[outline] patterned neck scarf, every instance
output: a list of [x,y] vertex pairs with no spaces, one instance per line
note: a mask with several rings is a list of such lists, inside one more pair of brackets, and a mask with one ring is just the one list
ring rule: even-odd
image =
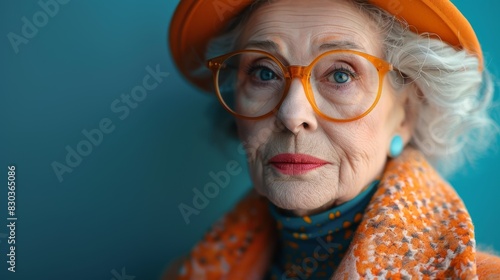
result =
[[[365,210],[348,248],[340,264],[336,268],[330,279],[477,279],[476,257],[474,231],[471,219],[463,203],[454,190],[428,163],[420,152],[411,148],[407,148],[400,156],[389,161],[372,198]],[[270,213],[267,200],[252,192],[218,222],[193,249],[179,270],[177,279],[218,279],[263,279],[269,270],[278,240],[275,221]]]
[[276,206],[270,204],[270,211],[277,223],[278,239],[278,246],[268,278],[272,280],[284,279],[308,279],[312,280],[329,279],[340,263],[362,218],[364,211],[375,191],[378,181],[374,181],[371,185],[352,200],[321,213],[312,216],[292,217],[281,214]]

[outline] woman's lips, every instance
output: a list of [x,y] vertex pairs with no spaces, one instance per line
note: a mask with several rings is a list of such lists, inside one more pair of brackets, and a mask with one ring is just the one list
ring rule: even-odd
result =
[[329,163],[325,161],[306,154],[278,154],[270,159],[268,163],[273,166],[280,172],[287,175],[297,175],[304,174],[310,171]]

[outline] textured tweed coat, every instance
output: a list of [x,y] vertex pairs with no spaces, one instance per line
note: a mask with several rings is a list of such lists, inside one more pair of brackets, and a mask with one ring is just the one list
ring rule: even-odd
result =
[[[455,192],[426,161],[424,157],[416,150],[407,148],[400,157],[389,162],[381,180],[379,186],[365,212],[348,250],[331,279],[500,279],[500,258],[476,251],[473,225],[470,217],[462,201]],[[269,213],[267,200],[253,193],[244,199],[218,222],[213,227],[182,262],[178,267],[167,272],[166,279],[263,279],[270,265],[276,241],[275,224]]]

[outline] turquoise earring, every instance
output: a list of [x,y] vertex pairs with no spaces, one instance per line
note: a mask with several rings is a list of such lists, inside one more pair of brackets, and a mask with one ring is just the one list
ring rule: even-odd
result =
[[394,158],[399,156],[403,150],[404,145],[401,136],[396,134],[392,139],[390,144],[389,155],[390,157]]

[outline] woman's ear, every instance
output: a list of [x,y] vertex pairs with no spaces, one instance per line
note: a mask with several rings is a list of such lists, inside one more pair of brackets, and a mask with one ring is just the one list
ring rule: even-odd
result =
[[403,141],[404,145],[408,144],[413,136],[413,131],[415,124],[416,119],[417,107],[415,103],[418,99],[420,89],[413,83],[407,83],[404,85],[400,89],[396,89],[396,101],[399,113],[397,117],[397,121],[394,133],[400,135]]

